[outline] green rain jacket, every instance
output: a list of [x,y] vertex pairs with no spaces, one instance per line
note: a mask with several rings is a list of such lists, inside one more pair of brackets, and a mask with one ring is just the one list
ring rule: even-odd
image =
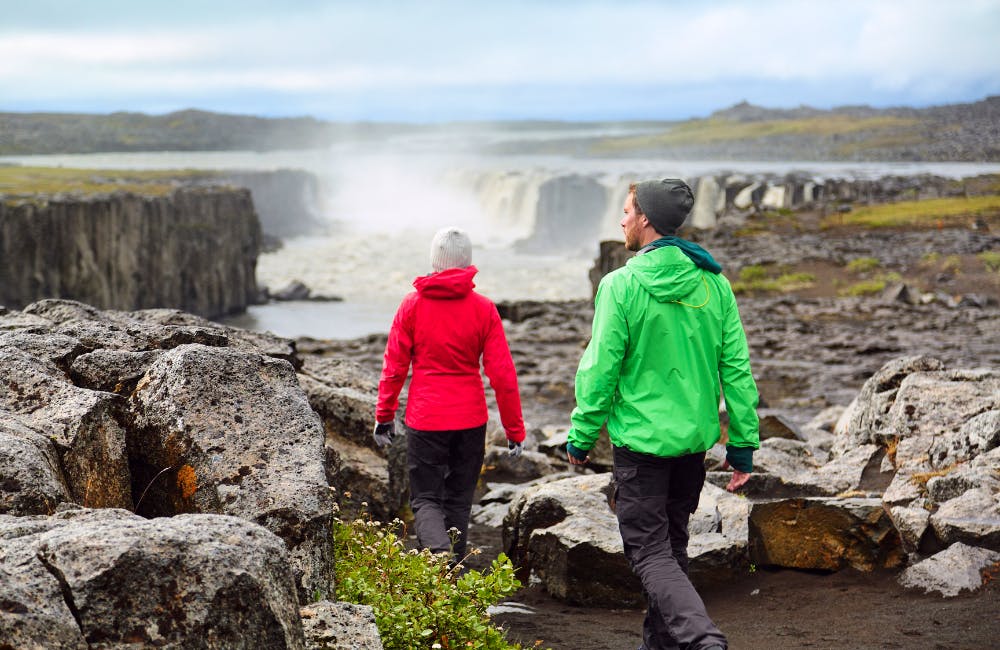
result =
[[605,421],[612,444],[638,452],[664,457],[675,457],[705,451],[720,439],[719,403],[722,390],[730,420],[728,446],[759,448],[758,393],[751,373],[747,341],[731,286],[725,277],[699,268],[676,246],[666,246],[629,259],[627,265],[603,277],[596,294],[592,338],[579,364],[575,388],[577,405],[572,414],[569,442],[581,451],[593,448]]

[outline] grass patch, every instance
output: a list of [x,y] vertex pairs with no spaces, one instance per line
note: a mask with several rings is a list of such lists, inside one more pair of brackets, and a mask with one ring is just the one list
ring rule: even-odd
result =
[[778,268],[772,269],[759,265],[752,265],[741,268],[739,275],[739,279],[731,283],[734,293],[763,292],[788,292],[812,287],[815,282],[815,276],[809,273],[801,272],[791,272]]
[[719,118],[692,120],[678,124],[662,134],[602,139],[592,147],[596,153],[616,152],[640,149],[675,146],[715,144],[728,141],[759,140],[770,137],[795,136],[830,137],[865,131],[877,131],[910,128],[920,124],[920,120],[888,116],[865,118],[856,118],[843,115],[832,115],[799,119],[740,122]]
[[848,213],[840,213],[824,217],[820,225],[823,229],[844,226],[857,226],[869,228],[887,228],[912,227],[933,228],[963,222],[969,218],[1000,213],[1000,195],[944,198],[900,202],[860,207]]
[[163,196],[176,189],[179,181],[211,178],[218,175],[211,171],[185,169],[181,170],[112,170],[6,166],[0,166],[0,194],[11,198],[64,193],[87,196],[117,192],[128,192],[145,195]]
[[977,255],[977,257],[984,265],[989,272],[1000,272],[1000,251],[985,251]]
[[862,296],[880,293],[885,290],[887,284],[901,281],[901,276],[896,273],[885,273],[871,279],[863,280],[848,286],[842,289],[837,293],[842,296]]
[[872,257],[861,257],[851,260],[846,266],[846,270],[850,273],[858,274],[869,272],[881,267],[881,261]]

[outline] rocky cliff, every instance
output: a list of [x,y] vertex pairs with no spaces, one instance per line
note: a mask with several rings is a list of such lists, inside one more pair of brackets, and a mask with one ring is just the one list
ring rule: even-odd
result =
[[143,196],[127,193],[81,198],[60,195],[0,202],[0,304],[18,308],[42,298],[74,298],[102,308],[127,310],[157,307],[179,308],[208,318],[241,311],[258,297],[255,272],[262,231],[248,190],[212,187],[187,187],[162,196]]

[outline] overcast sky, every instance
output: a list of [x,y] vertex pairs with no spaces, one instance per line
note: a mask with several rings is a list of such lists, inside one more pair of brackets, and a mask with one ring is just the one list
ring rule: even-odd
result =
[[743,100],[769,107],[815,106],[822,108],[851,104],[922,106],[973,101],[1000,92],[1000,0],[760,0],[640,1],[403,1],[123,0],[0,0],[0,111],[111,112],[121,110],[160,113],[186,108],[272,116],[310,115],[332,120],[427,121],[498,119],[677,119],[700,116]]

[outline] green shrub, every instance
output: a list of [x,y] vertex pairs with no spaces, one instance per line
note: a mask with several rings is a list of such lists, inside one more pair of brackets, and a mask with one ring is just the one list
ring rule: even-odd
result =
[[471,570],[459,576],[459,569],[450,565],[448,555],[405,549],[398,533],[404,524],[398,519],[388,526],[366,519],[361,518],[348,522],[337,519],[333,527],[337,561],[337,600],[372,606],[385,650],[480,648],[492,650],[519,650],[523,646],[506,641],[505,632],[492,624],[487,609],[515,592],[520,586],[509,559],[501,553],[487,572]]
[[871,257],[861,257],[852,260],[846,265],[846,270],[851,273],[865,273],[881,267],[881,263],[878,259]]

